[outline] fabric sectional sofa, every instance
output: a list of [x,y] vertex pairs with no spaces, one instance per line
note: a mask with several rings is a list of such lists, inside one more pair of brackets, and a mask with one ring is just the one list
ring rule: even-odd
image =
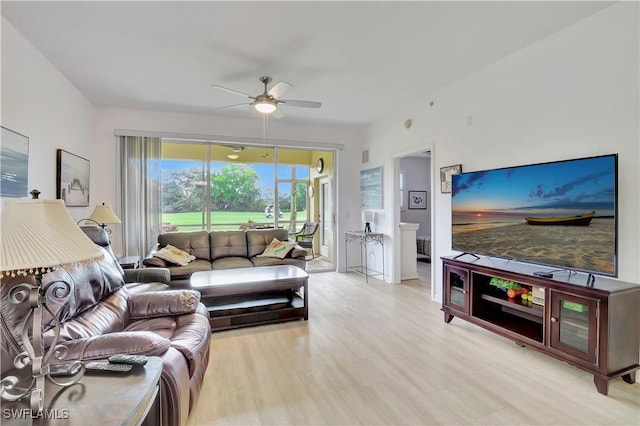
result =
[[[274,238],[280,241],[288,241],[288,232],[285,228],[227,231],[216,231],[172,232],[159,235],[157,244],[143,261],[144,266],[164,267],[169,269],[171,276],[171,286],[179,286],[188,287],[190,277],[194,272],[211,270],[245,268],[280,265],[293,265],[306,270],[306,260],[307,250],[299,246],[295,246],[282,257],[261,256],[272,242]],[[171,245],[191,255],[196,258],[183,266],[166,261],[155,256],[158,250]]]

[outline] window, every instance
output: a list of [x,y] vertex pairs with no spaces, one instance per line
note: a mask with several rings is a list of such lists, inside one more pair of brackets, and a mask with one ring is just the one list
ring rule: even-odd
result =
[[163,140],[161,159],[162,226],[164,231],[225,230],[260,228],[279,226],[294,232],[305,222],[309,220],[308,197],[307,190],[310,180],[311,150],[282,148],[227,146],[209,142]]

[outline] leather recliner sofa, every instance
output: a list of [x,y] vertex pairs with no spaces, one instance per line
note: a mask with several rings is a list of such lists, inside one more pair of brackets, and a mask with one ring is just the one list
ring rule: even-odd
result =
[[[207,312],[198,292],[187,290],[144,291],[150,289],[166,289],[169,276],[168,271],[157,268],[131,271],[138,282],[125,283],[125,275],[109,248],[99,244],[105,258],[97,262],[59,269],[43,276],[43,285],[60,279],[70,285],[70,291],[67,297],[60,299],[47,292],[47,306],[61,323],[59,342],[69,350],[65,360],[101,360],[118,353],[138,354],[161,357],[163,364],[161,379],[161,410],[164,425],[184,425],[200,391],[208,363],[211,331]],[[22,325],[29,312],[28,303],[13,304],[9,303],[9,293],[14,286],[27,282],[34,283],[34,277],[3,278],[0,287],[0,311],[2,323],[2,376],[12,369],[15,356],[24,350],[22,339]],[[50,313],[45,313],[43,322],[45,348],[52,343],[54,322]],[[152,280],[149,287],[144,282],[147,277]]]
[[[274,238],[283,241],[288,241],[290,235],[286,229],[277,228],[273,229],[264,229],[229,231],[215,231],[171,232],[158,235],[158,243],[142,262],[147,267],[165,267],[170,270],[172,287],[189,287],[190,277],[194,272],[211,270],[245,268],[280,265],[293,265],[306,270],[306,262],[307,250],[299,246],[294,247],[283,259],[272,257],[263,257],[257,256],[264,252]],[[197,257],[186,266],[175,265],[153,256],[156,250],[171,245]]]

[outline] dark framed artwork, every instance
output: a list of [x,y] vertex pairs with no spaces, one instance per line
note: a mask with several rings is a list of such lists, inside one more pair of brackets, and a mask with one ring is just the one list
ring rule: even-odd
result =
[[462,172],[462,167],[460,163],[456,165],[442,167],[440,170],[441,192],[444,193],[451,193],[451,185],[452,181],[451,176],[454,174],[458,174]]
[[62,199],[67,207],[82,207],[89,206],[90,172],[90,162],[86,159],[73,154],[61,149],[57,149],[56,190],[58,199]]
[[409,202],[408,209],[427,209],[427,202],[426,204],[427,197],[427,191],[412,191],[408,191],[409,197]]
[[11,197],[24,197],[28,196],[28,168],[29,138],[23,135],[1,126],[0,161],[0,195]]

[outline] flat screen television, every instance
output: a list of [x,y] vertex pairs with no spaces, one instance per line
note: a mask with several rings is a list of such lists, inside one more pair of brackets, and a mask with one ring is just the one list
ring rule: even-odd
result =
[[564,269],[617,277],[617,154],[464,173],[452,175],[452,249],[461,252],[533,263]]

